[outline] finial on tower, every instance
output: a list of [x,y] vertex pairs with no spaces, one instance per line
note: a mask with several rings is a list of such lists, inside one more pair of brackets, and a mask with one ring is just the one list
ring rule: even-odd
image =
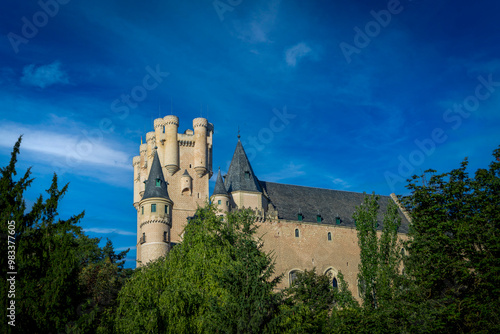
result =
[[238,125],[238,133],[237,137],[239,140],[241,136],[240,135],[240,129]]

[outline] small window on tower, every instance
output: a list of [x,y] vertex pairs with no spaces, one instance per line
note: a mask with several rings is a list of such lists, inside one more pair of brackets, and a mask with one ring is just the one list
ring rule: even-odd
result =
[[303,221],[303,215],[304,214],[300,213],[298,215],[298,221]]
[[295,236],[297,239],[300,235],[299,229],[295,229]]
[[317,217],[317,222],[320,222],[318,223],[322,222],[322,218],[321,215],[318,214]]
[[151,204],[151,212],[156,212],[156,204]]
[[163,126],[163,133],[165,133],[165,126]]
[[328,241],[331,241],[332,239],[331,231],[330,233],[329,231],[327,235]]
[[249,171],[245,171],[245,179],[250,179],[250,172]]
[[339,216],[337,216],[336,219],[336,224],[339,225],[341,224],[341,220]]
[[144,206],[142,206],[141,209],[141,213],[143,216],[144,212]]
[[169,212],[169,206],[167,205],[165,205],[165,213],[168,214]]
[[229,201],[226,201],[226,205],[229,206]]
[[156,179],[156,187],[161,187],[161,180],[160,179]]
[[221,205],[221,200],[218,200],[218,205]]

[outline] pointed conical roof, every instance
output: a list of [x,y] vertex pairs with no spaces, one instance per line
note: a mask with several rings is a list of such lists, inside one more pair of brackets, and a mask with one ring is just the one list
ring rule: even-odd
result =
[[145,185],[145,191],[143,195],[142,200],[149,198],[163,198],[170,199],[168,195],[167,187],[162,170],[157,151],[155,151],[152,164],[149,175],[148,179]]
[[225,185],[227,192],[242,191],[262,192],[262,190],[259,181],[254,173],[240,140],[238,138],[238,142],[225,180]]
[[224,183],[221,175],[220,168],[219,169],[218,174],[216,182],[212,196],[213,195],[221,195],[228,196],[228,194],[224,185]]

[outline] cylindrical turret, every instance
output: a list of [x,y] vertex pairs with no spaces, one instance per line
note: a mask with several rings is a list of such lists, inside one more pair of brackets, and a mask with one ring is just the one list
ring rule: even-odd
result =
[[144,265],[164,255],[169,251],[170,241],[170,233],[172,222],[172,213],[173,203],[171,200],[163,198],[148,198],[139,202],[138,211],[138,236],[137,234],[138,250],[140,247],[140,258],[138,258],[141,263],[140,265]]
[[180,169],[179,164],[179,153],[178,136],[178,132],[179,120],[177,116],[172,115],[164,116],[165,136],[165,156],[164,163],[169,174],[172,175]]
[[142,198],[142,195],[145,190],[145,185],[144,181],[146,180],[147,176],[148,161],[147,154],[147,144],[141,144],[140,147],[140,167],[139,174],[140,172],[139,189],[139,198]]
[[156,135],[154,131],[153,131],[146,133],[147,153],[146,157],[148,161],[148,172],[149,174],[149,169],[152,161],[154,149],[156,145]]
[[230,211],[230,199],[228,195],[218,194],[216,194],[211,197],[211,202],[216,206],[218,211],[220,212],[224,215],[228,212]]
[[163,118],[158,118],[154,120],[154,127],[156,140],[156,144],[158,148],[158,153],[160,161],[163,161],[164,152],[165,132],[164,124],[165,122]]
[[207,127],[208,123],[207,119],[203,118],[195,118],[193,121],[193,126],[195,139],[194,152],[194,167],[196,172],[199,177],[202,177],[207,171]]
[[134,184],[134,188],[133,203],[137,203],[139,202],[141,198],[140,199],[139,193],[141,190],[140,183],[141,185],[140,178],[140,166],[141,158],[140,156],[137,156],[133,157],[133,166],[134,172],[133,176]]

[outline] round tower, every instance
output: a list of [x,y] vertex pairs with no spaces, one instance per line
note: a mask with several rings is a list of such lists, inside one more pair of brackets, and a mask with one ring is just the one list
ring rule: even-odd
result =
[[146,133],[147,152],[146,157],[148,162],[151,162],[152,160],[152,156],[154,149],[156,146],[156,135],[154,131],[153,131]]
[[166,255],[170,248],[170,234],[172,223],[172,217],[173,201],[169,198],[167,188],[159,158],[156,150],[154,150],[152,163],[146,184],[144,194],[137,207],[138,212],[137,241],[137,254],[138,266],[143,265],[160,257]]
[[216,182],[213,193],[211,197],[211,201],[223,215],[230,211],[230,197],[225,188],[224,183],[222,179],[221,173],[219,168],[218,174]]
[[195,139],[194,152],[194,168],[198,176],[201,177],[208,171],[207,166],[207,129],[208,123],[207,119],[203,118],[195,118],[193,121],[193,126]]
[[165,129],[164,124],[165,122],[163,118],[158,118],[154,120],[154,127],[156,140],[156,144],[158,148],[158,152],[160,160],[161,161],[163,161],[164,151],[165,133]]
[[164,163],[169,174],[172,175],[180,169],[179,164],[179,153],[178,136],[178,132],[179,120],[177,116],[172,115],[168,115],[163,118],[164,122],[165,132],[165,158]]
[[134,184],[134,193],[133,202],[134,204],[139,202],[141,198],[139,194],[141,190],[140,175],[140,166],[141,158],[140,156],[136,156],[134,157],[133,158],[133,166],[134,172],[133,176]]

